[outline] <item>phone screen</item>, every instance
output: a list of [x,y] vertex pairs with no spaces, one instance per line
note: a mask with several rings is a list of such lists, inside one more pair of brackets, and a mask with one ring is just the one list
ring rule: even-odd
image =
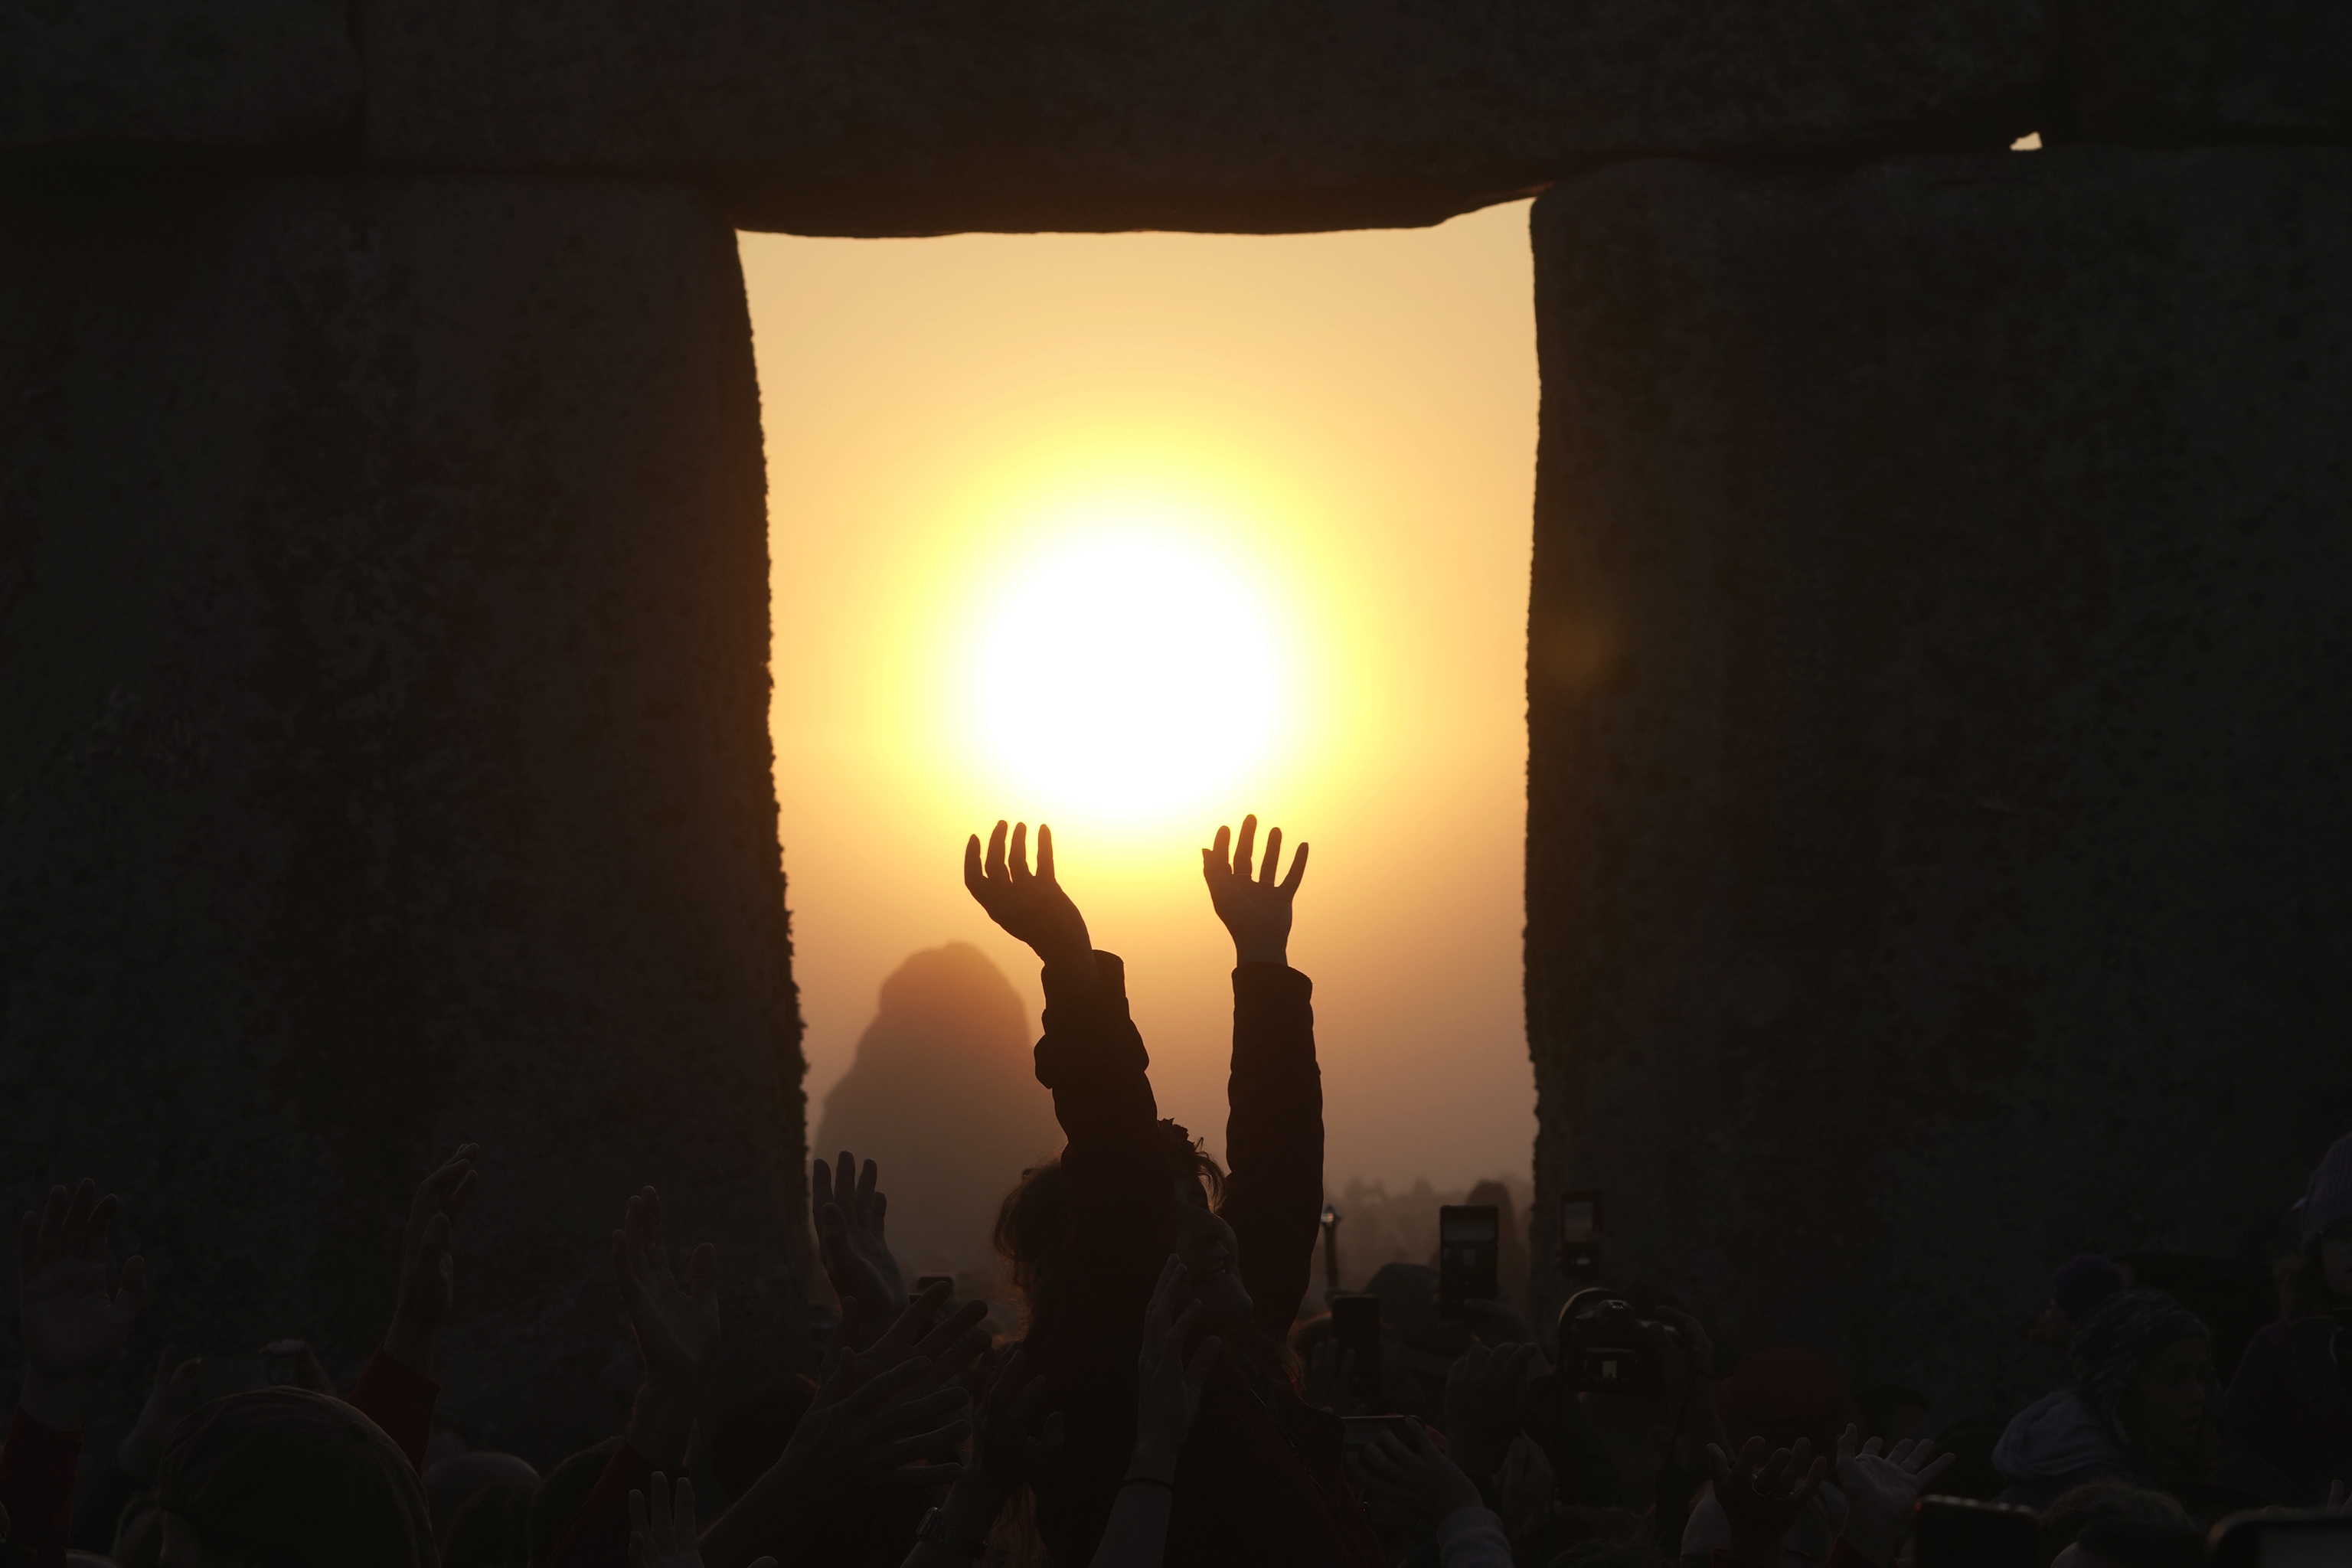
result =
[[1499,1210],[1496,1205],[1444,1205],[1440,1211],[1440,1316],[1457,1319],[1463,1315],[1462,1303],[1473,1300],[1491,1300],[1498,1295]]

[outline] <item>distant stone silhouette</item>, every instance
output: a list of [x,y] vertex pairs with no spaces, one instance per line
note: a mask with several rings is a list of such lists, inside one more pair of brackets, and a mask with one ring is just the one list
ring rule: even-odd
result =
[[845,1148],[880,1163],[889,1238],[910,1283],[918,1274],[994,1269],[990,1234],[998,1203],[1024,1170],[1060,1146],[1049,1095],[1034,1079],[1025,1008],[1009,983],[979,949],[958,942],[914,953],[881,985],[877,1015],[865,1033],[849,1072],[828,1093],[811,1153],[830,1158]]

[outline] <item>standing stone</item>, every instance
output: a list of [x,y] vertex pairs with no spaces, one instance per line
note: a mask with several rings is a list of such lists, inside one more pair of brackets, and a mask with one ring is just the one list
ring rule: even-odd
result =
[[803,1254],[799,1045],[771,775],[767,547],[758,397],[732,232],[702,198],[651,184],[452,180],[180,180],[16,199],[0,219],[0,1091],[7,1201],[87,1172],[123,1195],[121,1252],[143,1251],[154,1286],[124,1381],[141,1386],[161,1341],[218,1356],[299,1334],[347,1379],[389,1321],[399,1225],[415,1179],[461,1140],[483,1144],[481,1188],[457,1230],[457,1301],[442,1352],[443,1411],[474,1439],[545,1462],[617,1427],[635,1360],[608,1275],[607,1238],[631,1190],[659,1185],[673,1242],[717,1241],[730,1347],[718,1385],[736,1391],[798,1357]]
[[1598,1187],[1628,1269],[1720,1310],[1738,1342],[1803,1344],[1838,1356],[1853,1381],[1915,1384],[1951,1414],[1993,1398],[2055,1264],[2084,1247],[2230,1253],[2267,1229],[2352,1113],[2352,153],[2078,151],[1897,161],[1810,179],[1653,161],[1595,172],[1542,197],[1534,216],[1543,403],[1530,636],[1529,1029],[1539,1089],[1539,1236],[1562,1189]]

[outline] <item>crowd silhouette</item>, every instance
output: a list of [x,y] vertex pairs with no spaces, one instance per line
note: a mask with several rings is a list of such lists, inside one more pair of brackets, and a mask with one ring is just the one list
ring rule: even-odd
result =
[[[110,1562],[123,1568],[760,1568],[763,1564],[1434,1568],[1669,1563],[2149,1568],[2185,1563],[2352,1563],[2352,1135],[2325,1152],[2292,1215],[2273,1321],[2218,1331],[2211,1279],[2156,1257],[2079,1257],[2057,1270],[2034,1336],[2064,1351],[2066,1375],[2030,1404],[1927,1429],[1937,1402],[1904,1387],[1847,1390],[1833,1362],[1801,1347],[1717,1344],[1711,1302],[1676,1300],[1615,1277],[1604,1247],[1555,1318],[1538,1329],[1504,1288],[1465,1296],[1449,1261],[1386,1263],[1360,1292],[1316,1286],[1325,1221],[1322,1096],[1308,979],[1288,965],[1288,940],[1309,853],[1247,818],[1202,852],[1210,903],[1234,941],[1234,1030],[1224,1162],[1158,1110],[1118,956],[1101,950],[1057,876],[1051,829],[1001,823],[966,846],[964,882],[988,916],[1038,955],[1047,1003],[1034,1061],[1062,1136],[1058,1153],[1003,1177],[992,1234],[1017,1313],[937,1277],[909,1284],[892,1248],[887,1170],[847,1151],[812,1166],[812,1222],[832,1296],[814,1376],[736,1398],[703,1438],[708,1510],[687,1478],[724,1322],[714,1241],[673,1242],[654,1188],[625,1196],[608,1247],[641,1373],[623,1432],[540,1473],[513,1454],[436,1451],[434,1343],[453,1300],[451,1236],[479,1181],[475,1145],[459,1147],[415,1193],[384,1338],[352,1387],[338,1391],[303,1342],[266,1345],[264,1385],[206,1398],[203,1360],[163,1351],[146,1402],[110,1455],[82,1453],[142,1304],[142,1260],[109,1260],[117,1197],[59,1185],[20,1230],[21,1388],[0,1467],[7,1562],[37,1568]],[[1486,1240],[1524,1269],[1525,1247],[1500,1187],[1455,1210]]]

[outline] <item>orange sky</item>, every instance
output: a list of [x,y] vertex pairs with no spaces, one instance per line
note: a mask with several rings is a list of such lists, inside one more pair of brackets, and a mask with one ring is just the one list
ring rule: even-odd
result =
[[1534,1123],[1519,991],[1525,751],[1523,665],[1537,397],[1526,207],[1517,203],[1425,230],[1295,237],[1056,236],[849,241],[742,236],[767,436],[772,535],[777,785],[807,1040],[812,1118],[848,1064],[882,980],[910,952],[953,939],[979,944],[1037,1008],[1034,963],[971,906],[958,880],[962,837],[1004,815],[1055,823],[1063,874],[1102,945],[1124,955],[1162,1108],[1221,1146],[1231,951],[1202,889],[1197,848],[1247,810],[1315,844],[1291,956],[1315,981],[1329,1133],[1327,1178],[1446,1184],[1528,1168]]

